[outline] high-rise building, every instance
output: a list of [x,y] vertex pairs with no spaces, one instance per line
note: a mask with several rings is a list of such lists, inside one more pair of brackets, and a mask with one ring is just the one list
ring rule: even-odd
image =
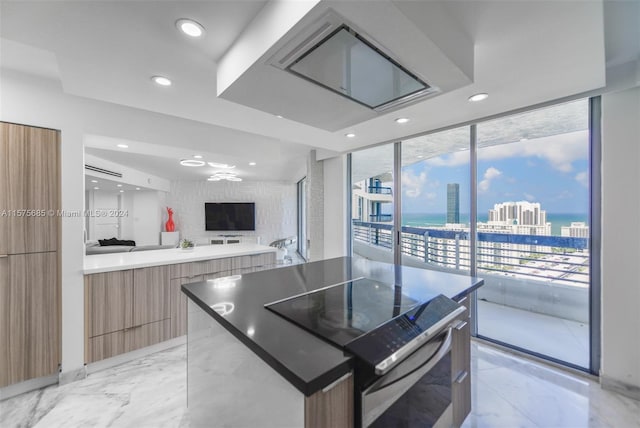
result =
[[452,223],[456,224],[460,223],[459,202],[459,183],[447,183],[447,223]]
[[520,201],[518,202],[507,202],[495,204],[493,209],[489,211],[489,223],[494,222],[524,226],[535,226],[546,225],[546,211],[541,209],[540,203],[534,203],[526,201]]
[[589,226],[587,226],[585,222],[571,222],[571,226],[561,226],[561,236],[566,237],[572,237],[589,238]]

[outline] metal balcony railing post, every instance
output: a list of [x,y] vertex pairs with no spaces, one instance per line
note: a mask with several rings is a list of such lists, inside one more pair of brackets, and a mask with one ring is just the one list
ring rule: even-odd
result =
[[424,256],[424,260],[425,262],[429,262],[428,250],[428,246],[429,232],[427,231],[425,231],[423,235]]
[[455,236],[455,266],[456,270],[459,269],[460,265],[460,235],[458,232]]

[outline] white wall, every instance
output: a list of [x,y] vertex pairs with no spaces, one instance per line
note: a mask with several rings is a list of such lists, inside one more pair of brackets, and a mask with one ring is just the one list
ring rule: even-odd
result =
[[[167,197],[167,203],[174,211],[174,222],[181,237],[204,243],[211,238],[224,233],[254,236],[260,236],[262,244],[267,245],[274,240],[296,235],[297,216],[296,218],[297,202],[296,184],[286,182],[253,182],[249,181],[237,182],[221,181],[217,182],[199,181],[174,181],[171,185],[171,191]],[[205,232],[204,202],[254,202],[256,210],[256,232]]]
[[346,251],[347,247],[346,224],[347,213],[346,208],[347,204],[346,173],[346,155],[323,160],[324,196],[324,259],[343,256],[347,255]]
[[312,149],[307,160],[307,191],[306,195],[307,217],[307,251],[308,261],[317,261],[325,258],[324,249],[324,236],[325,232],[324,223],[325,214],[324,201],[325,197],[324,182],[324,161],[320,160],[316,160],[316,151]]
[[602,96],[602,148],[602,325],[602,362],[601,373],[603,385],[625,392],[640,399],[640,272],[638,265],[640,256],[640,87]]
[[122,224],[121,239],[130,239],[135,241],[137,246],[146,245],[156,245],[160,243],[160,233],[163,229],[162,215],[165,207],[160,203],[165,201],[164,192],[152,191],[136,191],[123,194],[122,205],[122,210],[126,210],[128,215],[122,218]]

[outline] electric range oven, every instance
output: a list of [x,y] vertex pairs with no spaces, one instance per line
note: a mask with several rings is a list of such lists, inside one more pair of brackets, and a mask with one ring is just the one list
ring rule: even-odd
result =
[[355,358],[354,373],[355,427],[438,427],[451,411],[452,394],[451,377],[451,354],[452,330],[457,318],[465,311],[464,307],[442,295],[424,297],[405,294],[401,286],[386,284],[366,278],[361,278],[264,305],[269,309],[323,339],[342,348]]

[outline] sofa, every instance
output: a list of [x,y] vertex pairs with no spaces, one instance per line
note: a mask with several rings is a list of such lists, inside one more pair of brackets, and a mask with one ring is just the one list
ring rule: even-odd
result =
[[109,254],[113,253],[132,252],[176,248],[176,246],[174,245],[102,245],[97,241],[87,241],[85,244],[85,255]]

